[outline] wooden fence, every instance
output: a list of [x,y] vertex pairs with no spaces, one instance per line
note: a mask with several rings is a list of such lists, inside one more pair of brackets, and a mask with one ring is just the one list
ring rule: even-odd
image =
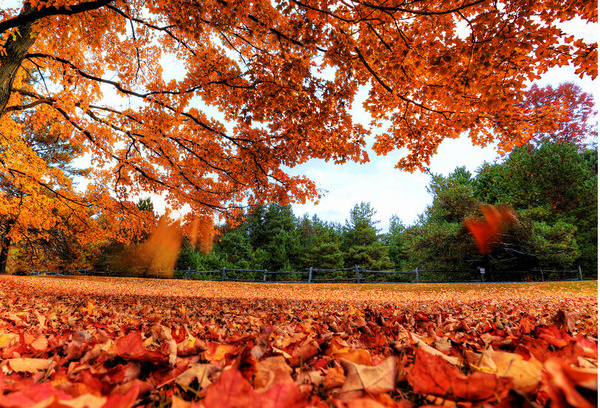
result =
[[[257,282],[301,283],[327,283],[342,282],[365,283],[442,283],[446,282],[467,283],[493,282],[538,281],[552,281],[583,280],[581,268],[573,270],[544,270],[540,269],[525,271],[496,271],[491,274],[480,269],[463,271],[433,270],[416,269],[411,271],[393,271],[367,270],[357,266],[350,268],[324,269],[312,267],[301,271],[273,271],[254,269],[232,269],[224,268],[216,270],[177,270],[173,272],[176,278],[189,279],[197,279],[218,281]],[[118,276],[109,272],[103,272],[84,269],[59,273],[42,271],[34,271],[29,275],[73,275],[96,276]]]
[[[526,281],[548,281],[583,280],[581,268],[573,270],[544,270],[540,269],[528,271],[497,271],[486,278],[486,273],[480,269],[467,271],[425,270],[417,268],[413,271],[394,271],[366,270],[357,265],[351,268],[323,269],[313,267],[300,271],[273,271],[253,269],[233,269],[223,268],[218,270],[202,271],[188,269],[175,271],[176,276],[186,279],[192,279],[196,276],[203,275],[201,279],[210,280],[228,281],[269,282],[325,283],[338,282],[369,283],[432,283],[455,282],[474,283],[487,282]],[[278,276],[286,276],[292,279],[278,279]]]

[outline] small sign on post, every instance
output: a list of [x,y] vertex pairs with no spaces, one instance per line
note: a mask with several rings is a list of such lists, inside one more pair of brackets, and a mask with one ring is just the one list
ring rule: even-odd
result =
[[480,268],[481,281],[484,282],[485,282],[485,268],[481,267]]

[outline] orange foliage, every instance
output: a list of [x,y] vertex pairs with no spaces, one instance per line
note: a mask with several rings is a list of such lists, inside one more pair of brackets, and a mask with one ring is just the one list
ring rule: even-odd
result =
[[[393,125],[377,134],[373,149],[380,155],[401,147],[409,150],[398,166],[406,170],[424,169],[444,137],[454,138],[468,130],[474,144],[486,145],[500,138],[502,150],[508,151],[541,129],[560,122],[563,109],[544,122],[522,106],[526,84],[551,68],[571,64],[581,76],[596,77],[597,46],[563,33],[555,23],[580,17],[584,21],[597,21],[597,4],[593,1],[546,0],[537,2],[514,0],[506,8],[487,1],[439,0],[398,5],[367,2],[260,0],[249,2],[160,0],[150,2],[143,0],[26,0],[21,8],[0,8],[0,179],[15,177],[33,197],[42,184],[53,190],[61,175],[24,143],[17,115],[31,111],[34,123],[50,123],[63,138],[81,146],[96,164],[92,177],[95,191],[89,197],[73,196],[71,186],[57,199],[83,202],[98,210],[118,210],[108,217],[120,224],[112,230],[131,231],[129,212],[113,207],[108,197],[125,202],[145,191],[163,195],[175,211],[187,205],[201,218],[233,211],[241,204],[314,200],[320,196],[314,183],[302,176],[292,176],[284,170],[314,158],[339,162],[368,160],[365,143],[372,130],[388,122]],[[370,129],[353,120],[351,110],[362,86],[371,86],[363,107],[373,119]],[[44,73],[45,82],[29,87],[24,80],[30,72]],[[15,204],[4,200],[0,204],[4,211]]]
[[498,235],[504,227],[517,223],[518,221],[513,211],[508,206],[497,206],[485,205],[480,208],[484,216],[484,220],[478,219],[468,219],[464,221],[464,224],[473,236],[478,249],[481,254],[486,254],[492,251],[495,244],[494,240],[496,239]]

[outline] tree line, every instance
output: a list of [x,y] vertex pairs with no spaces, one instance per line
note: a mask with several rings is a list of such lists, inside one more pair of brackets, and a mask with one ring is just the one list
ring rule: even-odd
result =
[[[484,265],[496,271],[543,269],[566,269],[580,265],[587,277],[597,276],[597,148],[578,149],[574,144],[545,141],[535,145],[529,144],[515,150],[503,161],[483,164],[474,174],[460,166],[448,175],[432,174],[428,190],[434,199],[413,225],[405,225],[397,215],[390,218],[389,231],[383,233],[379,228],[375,209],[367,202],[356,204],[344,224],[323,220],[316,216],[296,216],[290,206],[266,205],[249,208],[234,224],[219,226],[218,238],[210,252],[199,250],[184,239],[176,264],[177,269],[213,270],[223,268],[298,271],[309,267],[340,268],[358,265],[365,269],[406,271],[418,268],[437,270],[463,270]],[[494,249],[488,255],[480,254],[463,221],[481,217],[481,205],[509,205],[517,215],[518,222],[508,226],[496,237]]]
[[[368,202],[356,204],[343,224],[305,215],[297,216],[289,205],[268,204],[250,207],[222,225],[190,228],[193,221],[187,221],[180,227],[166,216],[156,215],[150,198],[140,199],[135,207],[142,216],[138,220],[142,233],[130,234],[131,240],[124,242],[120,239],[82,240],[77,220],[65,216],[64,223],[50,228],[23,231],[29,238],[12,247],[10,266],[11,273],[40,269],[64,271],[69,269],[88,268],[123,275],[145,276],[156,274],[163,264],[150,266],[149,261],[167,246],[171,249],[169,268],[178,270],[253,269],[300,271],[310,267],[330,269],[358,266],[370,270],[465,270],[483,266],[499,273],[510,270],[563,269],[581,266],[586,277],[597,277],[597,179],[598,155],[596,147],[547,139],[515,149],[505,159],[492,163],[485,163],[473,173],[460,166],[448,175],[432,174],[428,189],[433,199],[412,225],[406,225],[395,215],[389,221],[389,231],[381,232],[374,207]],[[482,205],[506,205],[513,209],[519,222],[506,226],[496,238],[490,254],[480,254],[464,221],[482,218]],[[52,151],[57,164],[68,165],[68,148]],[[159,236],[178,237],[165,244],[149,238],[152,230]],[[112,225],[105,222],[103,214],[95,214],[94,219],[99,227]],[[176,232],[155,231],[162,223],[170,225]],[[121,231],[114,236],[127,235],[127,231]]]

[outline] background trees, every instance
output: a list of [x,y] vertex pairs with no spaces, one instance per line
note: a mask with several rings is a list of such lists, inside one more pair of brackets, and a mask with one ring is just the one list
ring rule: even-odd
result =
[[[569,260],[582,265],[585,270],[596,273],[597,269],[597,188],[597,149],[578,150],[575,144],[545,141],[537,145],[527,145],[515,150],[504,163],[486,164],[479,170],[475,184],[476,195],[483,201],[493,204],[507,204],[512,206],[518,211],[523,222],[529,223],[535,232],[533,236],[540,241],[535,246],[537,253],[549,252],[541,256],[546,266],[551,258],[556,261],[550,263],[557,267],[569,264]],[[552,245],[545,240],[545,236],[552,237]],[[573,243],[571,234],[575,234],[577,245]],[[564,259],[564,264],[558,261]]]
[[[47,222],[57,225],[77,211],[80,221],[101,213],[105,231],[133,232],[146,224],[135,218],[145,216],[132,202],[143,193],[161,194],[175,211],[188,206],[193,214],[206,220],[218,213],[231,217],[239,216],[241,203],[251,206],[274,202],[280,205],[319,197],[313,182],[302,176],[292,176],[285,170],[313,158],[343,162],[368,160],[365,146],[372,129],[391,123],[377,135],[373,148],[380,155],[402,147],[409,152],[397,165],[406,170],[424,169],[442,140],[468,131],[474,143],[484,145],[499,139],[499,150],[507,152],[536,135],[551,132],[571,113],[568,97],[549,98],[551,106],[530,104],[525,84],[551,68],[569,64],[582,76],[597,77],[597,46],[566,34],[556,23],[577,18],[591,22],[597,21],[597,3],[554,0],[534,3],[522,0],[505,3],[455,0],[401,4],[306,1],[203,2],[122,0],[66,1],[22,1],[22,7],[0,9],[0,178],[13,184],[44,211],[29,211],[26,218],[44,230]],[[86,193],[80,192],[23,137],[25,126],[18,117],[27,113],[36,128],[48,123],[66,144],[78,147],[92,159],[91,185]],[[294,256],[297,238],[277,232],[270,253],[261,245],[254,253],[258,262],[279,264]],[[355,122],[349,112],[361,87],[370,88],[364,108],[374,121],[367,127]],[[18,213],[19,197],[4,196],[0,217]],[[165,60],[175,61],[180,69],[163,69]],[[96,228],[81,228],[92,242]],[[34,72],[43,80],[31,84]],[[8,217],[4,228],[15,228]]]

